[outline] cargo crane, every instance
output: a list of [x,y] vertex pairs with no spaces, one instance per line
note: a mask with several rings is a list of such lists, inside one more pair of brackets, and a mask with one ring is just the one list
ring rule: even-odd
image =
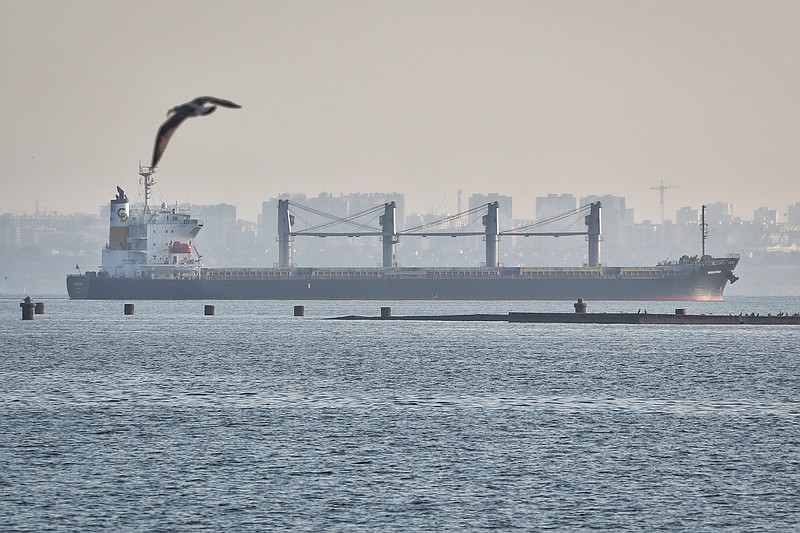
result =
[[663,180],[661,180],[659,186],[651,187],[650,190],[656,190],[660,191],[660,200],[661,222],[662,227],[665,222],[665,191],[670,189],[681,188],[678,186],[664,185]]
[[[601,238],[601,202],[596,202],[561,215],[506,231],[500,231],[498,220],[499,202],[493,202],[426,224],[398,232],[396,221],[396,204],[392,201],[346,217],[339,217],[295,204],[296,207],[327,217],[330,221],[305,230],[294,231],[295,216],[290,213],[290,200],[278,200],[278,222],[279,266],[285,268],[292,266],[292,248],[291,244],[295,237],[331,237],[342,236],[351,237],[374,236],[381,237],[383,248],[382,267],[387,268],[397,267],[395,247],[401,237],[450,237],[483,236],[486,244],[486,256],[485,267],[499,268],[499,242],[501,236],[545,237],[588,236],[588,266],[599,267],[601,259],[600,246]],[[571,232],[546,232],[528,231],[537,226],[560,220],[588,210],[584,220],[587,230]],[[481,217],[484,231],[437,231],[435,227],[475,213],[485,208],[487,213]],[[380,228],[373,228],[357,220],[374,213],[382,207],[384,212],[379,218]],[[318,231],[339,224],[350,224],[360,227],[361,231],[336,232],[332,231]]]

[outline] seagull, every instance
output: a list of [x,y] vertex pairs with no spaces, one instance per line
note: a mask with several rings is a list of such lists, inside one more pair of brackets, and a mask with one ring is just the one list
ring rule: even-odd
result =
[[[151,167],[153,170],[158,163],[170,138],[181,123],[188,117],[208,115],[216,110],[216,106],[221,106],[231,108],[241,108],[241,106],[231,101],[207,96],[195,98],[189,102],[176,106],[169,110],[167,114],[169,118],[163,123],[158,131],[155,143]],[[208,106],[204,104],[213,104]]]

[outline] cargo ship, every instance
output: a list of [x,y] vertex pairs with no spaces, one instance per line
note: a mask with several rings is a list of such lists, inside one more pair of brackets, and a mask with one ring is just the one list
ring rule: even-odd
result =
[[[589,246],[587,264],[577,267],[505,267],[498,264],[498,244],[500,235],[545,235],[518,231],[500,232],[497,221],[497,203],[489,204],[483,220],[485,231],[471,235],[482,235],[486,242],[486,267],[397,267],[394,250],[399,234],[395,231],[394,202],[385,204],[380,233],[383,243],[383,267],[363,268],[314,268],[293,266],[291,259],[293,220],[287,200],[280,200],[278,208],[280,262],[274,268],[204,268],[193,242],[204,224],[189,213],[170,208],[165,204],[155,208],[149,204],[152,175],[146,167],[140,170],[145,185],[144,208],[134,213],[124,190],[119,187],[109,206],[109,241],[102,252],[102,265],[99,270],[66,276],[67,290],[71,299],[120,300],[534,300],[668,300],[683,301],[722,300],[725,286],[738,280],[733,272],[740,258],[734,254],[723,258],[707,256],[703,239],[703,254],[647,267],[604,266],[600,263],[601,207],[599,202],[591,205],[585,219],[587,231],[569,235],[587,235]],[[452,235],[427,230],[403,235]]]

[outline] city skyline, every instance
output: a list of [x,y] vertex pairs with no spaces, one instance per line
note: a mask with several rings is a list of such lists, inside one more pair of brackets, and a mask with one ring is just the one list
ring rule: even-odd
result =
[[[403,195],[374,193],[310,198],[294,196],[295,206],[289,209],[296,217],[294,229],[300,237],[305,229],[325,226],[339,238],[296,238],[293,247],[298,266],[328,266],[361,267],[381,264],[381,242],[379,237],[345,238],[351,232],[378,231],[377,214],[384,212],[379,202],[397,201],[399,238],[396,250],[398,264],[405,266],[478,266],[485,260],[486,244],[480,236],[484,201],[509,201],[513,199],[496,195],[478,195],[466,199],[471,208],[469,217],[456,219],[448,216],[446,225],[435,224],[443,215],[404,214]],[[63,289],[64,274],[78,269],[93,270],[99,265],[100,253],[111,241],[107,205],[104,213],[82,214],[0,215],[0,268],[5,283],[0,284],[0,293],[27,288],[57,292]],[[720,202],[708,204],[708,253],[723,256],[730,253],[743,257],[739,269],[748,281],[733,291],[742,294],[800,294],[797,271],[800,242],[800,202],[788,207],[788,223],[778,222],[776,209],[758,209],[749,221],[733,216],[730,204]],[[623,197],[594,197],[580,198],[553,195],[538,198],[542,213],[557,214],[547,204],[568,208],[573,214],[554,223],[537,225],[537,232],[573,232],[583,227],[585,210],[573,209],[575,205],[598,200],[603,202],[602,256],[606,265],[650,265],[702,253],[698,208],[680,208],[678,223],[633,222],[632,211]],[[192,244],[201,251],[206,267],[265,267],[278,263],[276,202],[264,201],[259,222],[238,219],[236,206],[228,204],[175,206],[180,213],[188,211],[203,223],[203,229]],[[587,247],[584,238],[524,238],[507,236],[500,239],[499,259],[502,266],[578,266],[587,262]],[[423,238],[404,235],[401,231],[422,225],[444,231],[468,232],[462,239]],[[323,212],[352,220],[355,212],[369,215],[355,220],[359,224],[330,226]],[[516,219],[513,227],[529,226],[529,221]]]
[[402,190],[414,210],[455,209],[457,189],[467,194],[496,191],[522,200],[549,192],[626,195],[644,219],[660,220],[659,183],[677,187],[667,192],[668,211],[721,198],[746,213],[800,196],[800,127],[800,71],[795,68],[800,4],[784,1],[633,2],[509,2],[451,1],[384,3],[351,0],[323,3],[173,1],[158,5],[158,22],[153,21],[151,3],[88,0],[5,1],[0,27],[0,64],[8,75],[0,93],[9,106],[4,110],[0,212],[32,211],[36,201],[50,210],[92,212],[116,185],[131,190],[138,179],[136,163],[149,161],[156,131],[169,107],[206,93],[240,103],[242,110],[186,123],[170,142],[155,178],[168,203],[237,204],[244,218],[255,219],[259,200],[280,192]]
[[[177,202],[167,202],[162,198],[155,198],[155,203],[160,204],[201,207],[232,206],[237,214],[236,218],[247,222],[257,222],[263,214],[264,204],[274,201],[278,198],[302,197],[314,200],[321,198],[369,197],[399,195],[404,198],[404,213],[421,216],[434,215],[449,215],[458,214],[457,210],[445,209],[443,202],[436,206],[432,204],[427,208],[417,209],[408,203],[406,193],[397,190],[391,193],[377,191],[367,192],[341,192],[337,194],[325,191],[313,193],[286,192],[275,194],[257,201],[259,208],[252,217],[241,215],[242,211],[241,206],[228,202],[198,203],[185,201]],[[665,222],[680,223],[687,211],[700,211],[702,205],[727,205],[726,217],[750,222],[766,216],[773,216],[776,222],[792,223],[792,220],[800,220],[800,200],[785,199],[782,205],[762,205],[746,212],[724,199],[715,199],[695,205],[671,206],[667,201]],[[540,202],[553,199],[561,200],[557,203],[563,204],[564,198],[569,197],[575,200],[576,206],[581,200],[594,201],[602,196],[620,198],[625,202],[629,201],[626,195],[606,194],[581,194],[548,192],[534,197],[529,203],[517,200],[514,205],[523,207],[503,217],[507,219],[524,220],[537,220],[565,212],[554,210],[549,204],[544,209],[544,213],[540,213]],[[50,209],[36,201],[31,211],[21,210],[0,212],[0,215],[22,215],[45,214],[79,215],[101,213],[104,217],[107,204],[100,204],[95,211],[71,211]],[[472,208],[477,198],[483,204],[487,198],[499,197],[501,213],[509,205],[502,202],[503,197],[513,202],[514,196],[496,192],[477,192],[468,195],[463,193],[462,212],[467,210],[467,204]],[[650,218],[640,215],[639,206],[628,204],[627,208],[634,213],[632,222],[661,224],[660,215],[656,218]],[[142,191],[140,190],[130,197],[134,206],[143,204]]]

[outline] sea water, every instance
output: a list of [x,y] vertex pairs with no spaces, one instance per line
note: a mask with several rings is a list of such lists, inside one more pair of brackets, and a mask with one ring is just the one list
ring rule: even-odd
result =
[[[378,316],[381,306],[391,305],[395,315],[572,311],[572,302],[137,302],[134,316],[123,315],[123,303],[47,299],[45,314],[22,322],[18,300],[0,300],[0,531],[223,530],[359,531],[582,530],[639,531],[792,531],[800,527],[800,326],[745,326],[518,324],[497,322],[331,321],[330,317],[355,314]],[[671,312],[685,306],[690,314],[800,313],[800,298],[729,298],[724,302],[588,302],[590,312]],[[305,304],[306,317],[292,317],[293,304]],[[203,316],[204,304],[215,304],[216,316]]]

